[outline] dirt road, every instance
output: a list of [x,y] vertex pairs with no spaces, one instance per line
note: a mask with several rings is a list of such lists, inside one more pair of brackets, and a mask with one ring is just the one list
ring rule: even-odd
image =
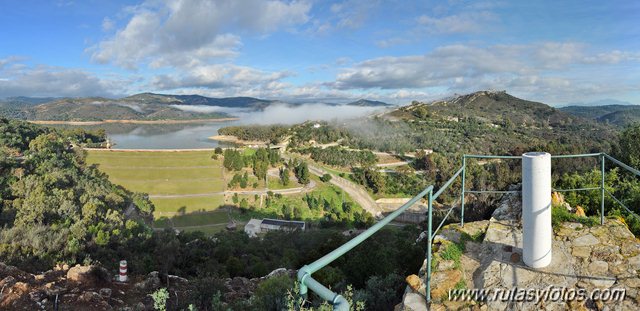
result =
[[[352,199],[375,217],[378,218],[382,217],[382,210],[368,193],[360,187],[354,183],[339,176],[332,174],[331,183],[339,187],[350,195]],[[325,174],[330,173],[321,168],[309,164],[309,168],[310,172],[318,176],[321,176]]]

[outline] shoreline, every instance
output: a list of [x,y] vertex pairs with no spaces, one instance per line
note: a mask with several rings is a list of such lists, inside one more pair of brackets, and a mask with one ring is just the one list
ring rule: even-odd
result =
[[257,145],[266,146],[268,142],[258,141],[248,141],[240,139],[238,137],[230,135],[214,135],[207,138],[211,140],[226,142],[229,142],[241,145]]
[[196,119],[174,120],[113,120],[91,121],[67,121],[45,120],[26,120],[27,122],[35,124],[48,125],[90,125],[113,124],[123,123],[130,124],[173,124],[196,123],[223,122],[232,121],[236,121],[240,118],[219,118],[217,119]]
[[196,149],[198,148],[184,149],[117,149],[97,148],[81,148],[87,151],[110,152],[187,152],[210,151],[215,151],[215,148],[204,148]]

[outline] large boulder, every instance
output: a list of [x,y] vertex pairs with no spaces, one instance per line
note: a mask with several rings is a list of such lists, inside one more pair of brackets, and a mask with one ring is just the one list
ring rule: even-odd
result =
[[91,285],[104,282],[108,280],[108,272],[104,268],[92,265],[90,266],[83,266],[77,265],[69,269],[67,273],[67,280],[71,282],[79,283],[80,284]]
[[135,288],[142,291],[151,291],[155,290],[159,288],[161,284],[160,276],[159,272],[155,271],[153,271],[148,274],[144,280],[140,282],[135,284]]

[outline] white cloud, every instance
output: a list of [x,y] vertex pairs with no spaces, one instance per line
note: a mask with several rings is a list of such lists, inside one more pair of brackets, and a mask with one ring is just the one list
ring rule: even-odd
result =
[[147,63],[153,66],[193,66],[212,59],[232,57],[236,54],[241,42],[238,34],[246,33],[265,34],[284,28],[304,23],[308,20],[308,15],[311,5],[305,1],[286,2],[273,0],[269,1],[253,0],[242,1],[226,0],[158,1],[149,0],[141,5],[127,9],[132,15],[126,25],[111,37],[106,39],[89,49],[92,54],[92,59],[100,63],[114,63],[120,66],[131,69],[137,68],[141,63]]
[[150,85],[157,89],[167,90],[183,88],[207,88],[211,89],[226,88],[235,88],[250,89],[254,88],[277,87],[280,80],[288,76],[288,72],[267,72],[248,67],[229,64],[215,64],[194,67],[183,74],[179,75],[163,75],[155,77]]
[[593,64],[593,63],[616,64],[627,61],[640,61],[640,52],[635,52],[635,53],[616,50],[608,52],[596,54],[598,55],[584,57],[583,60],[584,63]]
[[424,27],[425,31],[431,34],[471,33],[483,32],[488,29],[487,25],[497,20],[497,16],[489,11],[472,11],[440,17],[436,17],[425,15],[418,17],[417,22],[420,26]]
[[326,34],[331,31],[348,29],[352,30],[360,28],[374,15],[375,11],[380,5],[381,1],[379,0],[346,0],[342,2],[332,4],[329,8],[329,12],[321,19],[313,19],[309,31],[312,34]]
[[105,17],[103,20],[102,25],[102,30],[106,32],[111,31],[114,27],[115,25],[113,21],[109,17]]
[[575,63],[584,58],[584,44],[569,42],[568,43],[562,42],[547,42],[536,46],[533,57],[539,65],[546,68],[559,69],[564,67],[571,63]]
[[65,97],[88,96],[112,96],[126,93],[125,89],[132,81],[117,80],[117,79],[108,80],[99,78],[94,75],[83,70],[39,65],[41,66],[28,66],[24,64],[15,62],[19,59],[15,58],[11,60],[0,60],[0,65],[5,61],[5,66],[0,66],[0,97],[21,96],[46,96]]
[[345,69],[337,75],[335,81],[326,83],[325,86],[345,90],[396,90],[396,96],[401,95],[398,90],[425,90],[444,89],[453,92],[466,92],[482,89],[503,89],[529,96],[533,95],[556,100],[572,95],[580,98],[586,94],[593,94],[634,89],[629,82],[613,73],[608,65],[640,61],[640,53],[613,51],[595,54],[589,51],[586,45],[578,43],[545,42],[525,45],[499,45],[482,47],[470,45],[452,45],[440,47],[424,55],[373,58]]

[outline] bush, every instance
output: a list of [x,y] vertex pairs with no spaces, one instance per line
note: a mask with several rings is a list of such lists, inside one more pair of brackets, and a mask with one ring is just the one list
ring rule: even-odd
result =
[[580,223],[589,227],[600,224],[598,217],[593,216],[587,217],[581,217],[569,212],[565,207],[552,207],[552,225],[555,230],[564,222],[575,222]]
[[328,182],[332,179],[332,175],[328,174],[325,173],[324,175],[320,177],[320,180],[323,182]]
[[166,311],[166,303],[169,297],[168,289],[164,288],[160,288],[150,295],[152,298],[154,302],[154,309],[158,310],[159,311]]

